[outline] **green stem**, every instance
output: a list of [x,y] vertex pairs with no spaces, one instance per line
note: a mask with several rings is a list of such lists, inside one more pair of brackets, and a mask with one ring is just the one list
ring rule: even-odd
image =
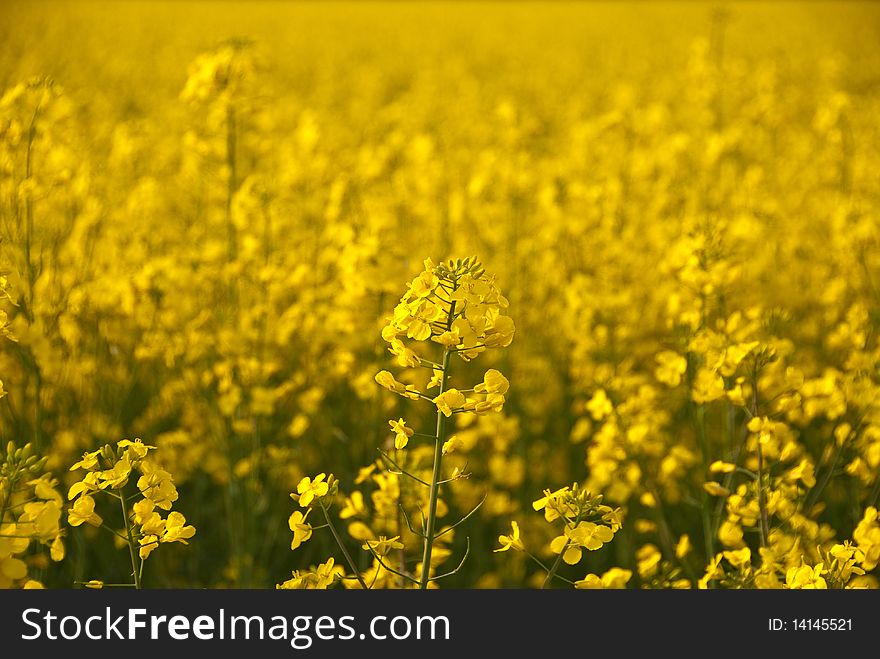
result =
[[[436,514],[442,458],[442,447],[445,440],[446,417],[438,409],[433,467],[429,495],[429,505],[426,528],[420,585],[420,589],[426,589],[429,580],[430,564],[435,537],[436,519]],[[449,357],[451,353],[445,350],[443,362],[443,372],[440,390],[441,395],[446,388]]]
[[[438,409],[437,414],[433,469],[430,486],[428,515],[426,523],[420,589],[426,589],[430,578],[431,557],[435,538],[437,499],[439,494],[442,457],[442,448],[445,441],[446,425],[447,417]],[[439,396],[446,391],[449,373],[449,364],[452,353],[451,349],[445,349],[442,362],[442,371]],[[455,317],[455,301],[450,306],[447,318],[447,331],[450,330]]]
[[572,541],[568,540],[561,550],[548,573],[542,585],[542,589],[545,589],[555,575],[564,554],[571,542]]
[[125,525],[127,540],[131,562],[135,588],[141,590],[141,576],[137,561],[137,557],[131,525],[124,495],[120,492],[118,496],[120,501]]
[[[550,569],[542,562],[536,557],[527,551],[523,550],[525,554],[545,571],[549,573]],[[554,577],[559,579],[571,585],[574,585],[574,582],[559,575],[554,575]]]
[[763,454],[759,438],[757,444],[758,472],[758,500],[760,513],[761,529],[761,543],[762,547],[766,547],[769,541],[769,518],[764,489],[764,477]]
[[326,521],[350,568],[364,590],[367,590],[368,588],[359,571],[356,567],[352,558],[332,522],[328,511],[321,500],[319,498],[318,502],[324,514]]

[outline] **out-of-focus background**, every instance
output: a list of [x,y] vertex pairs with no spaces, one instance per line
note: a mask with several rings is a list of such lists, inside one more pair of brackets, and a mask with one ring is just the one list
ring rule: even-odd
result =
[[[361,491],[366,505],[338,523],[363,569],[373,562],[358,546],[369,535],[403,536],[399,567],[418,562],[419,542],[385,498],[400,499],[415,517],[424,494],[380,468],[357,475],[394,442],[387,421],[403,417],[418,431],[432,431],[434,407],[393,396],[373,381],[381,368],[406,378],[388,353],[379,330],[424,260],[477,255],[508,298],[517,333],[510,348],[454,365],[464,387],[497,367],[511,382],[502,414],[457,418],[460,448],[445,461],[470,473],[441,494],[450,522],[487,496],[479,511],[448,537],[449,570],[470,541],[468,561],[447,584],[462,587],[541,586],[545,573],[521,551],[492,552],[517,520],[527,549],[543,561],[555,560],[549,543],[558,532],[531,505],[544,491],[578,482],[624,512],[624,525],[613,541],[560,572],[573,581],[617,567],[633,572],[628,587],[691,587],[722,564],[711,585],[781,587],[791,567],[822,564],[831,583],[831,547],[850,540],[870,566],[880,549],[880,526],[863,520],[880,493],[880,415],[877,410],[880,192],[880,6],[867,2],[408,3],[152,2],[3,2],[0,6],[0,260],[9,338],[0,337],[0,439],[32,443],[66,494],[79,455],[123,438],[142,437],[175,480],[194,539],[150,557],[143,581],[153,587],[269,587],[338,553],[326,528],[291,552],[290,494],[303,476],[332,471],[344,496]],[[125,580],[127,556],[103,530],[84,526],[65,530],[66,558],[53,563],[35,543],[26,558],[30,576],[56,588],[93,578]],[[428,465],[434,447],[412,440],[404,456],[413,471]],[[875,585],[868,569],[832,583]]]

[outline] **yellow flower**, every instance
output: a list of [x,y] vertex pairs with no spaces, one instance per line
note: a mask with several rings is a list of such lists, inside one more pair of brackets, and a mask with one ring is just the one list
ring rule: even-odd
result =
[[453,327],[451,331],[446,331],[433,337],[431,340],[447,348],[453,348],[460,344],[461,341],[460,336],[460,331],[459,327]]
[[586,404],[586,408],[593,418],[598,421],[602,419],[612,412],[613,408],[611,402],[608,398],[606,393],[603,389],[599,389],[594,394],[590,401]]
[[159,541],[159,537],[156,535],[147,535],[141,536],[138,541],[139,545],[139,558],[146,560],[152,552],[158,547]]
[[389,351],[396,356],[398,365],[405,367],[414,367],[419,365],[421,361],[414,351],[406,347],[400,339],[392,339],[390,342],[390,346]]
[[574,583],[576,589],[604,589],[604,585],[601,579],[598,575],[590,573],[586,575],[584,579],[579,580]]
[[730,377],[735,373],[738,366],[752,351],[760,345],[758,341],[731,345],[726,348],[723,359],[723,363],[720,366],[720,371],[723,376]]
[[306,522],[307,517],[311,511],[311,509],[304,514],[299,511],[294,511],[289,519],[289,527],[293,534],[293,538],[291,544],[291,550],[295,550],[304,542],[310,539],[313,531],[311,525]]
[[407,331],[407,337],[419,341],[424,341],[431,337],[432,331],[430,324],[419,318],[414,318],[409,321]]
[[380,385],[394,392],[399,392],[405,388],[403,383],[398,382],[390,372],[386,370],[382,370],[375,375],[375,381]]
[[700,404],[710,402],[723,397],[725,392],[723,379],[718,373],[706,368],[701,368],[697,373],[695,378],[691,395],[694,402]]
[[140,533],[148,535],[155,535],[159,536],[164,534],[166,527],[166,520],[162,519],[158,512],[153,512],[143,518],[140,524]]
[[632,571],[614,567],[607,571],[600,577],[595,574],[589,574],[583,579],[575,582],[575,588],[582,589],[624,589],[632,576]]
[[510,345],[515,333],[515,327],[512,318],[500,314],[487,329],[486,334],[482,341],[483,345],[487,347],[506,347]]
[[466,399],[462,409],[466,411],[472,411],[477,414],[486,414],[492,412],[501,412],[505,399],[504,394],[491,393],[486,396],[485,400]]
[[606,589],[624,589],[632,576],[632,572],[631,570],[613,567],[602,575],[602,583]]
[[344,574],[343,568],[336,566],[333,558],[331,556],[325,563],[321,564],[316,568],[315,573],[316,581],[315,588],[320,589],[326,589],[335,581],[336,577]]
[[877,508],[870,506],[865,510],[862,518],[853,533],[853,538],[859,549],[864,555],[862,566],[866,571],[873,570],[880,561],[880,518]]
[[145,498],[133,504],[132,509],[135,523],[141,525],[154,512],[155,504],[152,500]]
[[455,410],[464,406],[466,399],[464,395],[455,388],[451,388],[433,399],[438,410],[449,418]]
[[443,371],[434,369],[432,372],[432,376],[426,386],[427,389],[430,389],[438,387],[442,384],[443,378]]
[[564,487],[552,492],[548,489],[543,490],[544,496],[531,504],[535,511],[545,510],[545,521],[552,522],[559,518],[559,513],[554,504],[560,498],[570,491],[568,487]]
[[165,521],[165,530],[161,538],[161,542],[180,542],[184,544],[188,544],[186,540],[193,537],[195,533],[195,526],[186,525],[186,518],[180,513],[175,511],[170,513]]
[[68,492],[68,500],[72,500],[81,494],[95,492],[98,490],[98,486],[97,482],[98,476],[98,472],[87,472],[82,480],[75,483],[71,486]]
[[675,547],[675,556],[680,559],[685,557],[692,551],[693,547],[689,537],[687,534],[683,534],[679,540]]
[[58,484],[57,480],[52,478],[47,474],[39,478],[32,480],[27,483],[35,488],[35,494],[37,498],[49,501],[50,500],[61,506],[63,502],[62,498],[55,488]]
[[68,523],[72,526],[78,526],[84,523],[87,523],[93,526],[100,526],[104,520],[94,511],[95,507],[95,502],[93,497],[89,495],[83,495],[78,498],[68,512]]
[[98,465],[100,450],[84,453],[81,460],[72,465],[69,470],[72,471],[79,469],[85,469],[90,470]]
[[440,278],[430,270],[426,270],[419,274],[411,283],[408,290],[417,298],[425,298],[430,296],[440,284]]
[[500,535],[498,539],[501,546],[500,548],[494,550],[494,552],[498,552],[507,551],[512,548],[518,551],[524,550],[524,546],[520,538],[520,530],[517,522],[512,520],[511,525],[512,531],[510,535]]
[[64,559],[66,552],[62,537],[59,533],[52,542],[50,549],[50,557],[53,561],[58,562]]
[[790,568],[786,571],[786,577],[785,588],[792,589],[827,589],[827,584],[822,575],[825,571],[824,564],[820,562],[813,569],[809,565],[803,564],[799,567],[795,566]]
[[747,546],[740,549],[722,552],[724,557],[733,567],[742,570],[744,570],[751,567],[751,551]]
[[392,430],[395,434],[395,449],[401,449],[405,448],[408,442],[409,438],[413,436],[414,432],[411,428],[407,427],[404,419],[400,418],[398,421],[390,420],[388,422]]
[[144,458],[147,455],[148,451],[156,448],[155,446],[147,445],[143,443],[141,439],[137,438],[133,442],[127,439],[120,440],[117,444],[118,447],[122,449],[126,449],[129,459],[139,460]]
[[328,493],[329,487],[328,481],[325,481],[326,473],[320,473],[313,479],[304,476],[297,486],[297,491],[299,495],[299,503],[301,507],[308,507],[315,498],[319,498],[324,496]]
[[739,524],[729,519],[720,524],[718,534],[718,538],[724,546],[737,548],[743,546],[743,531]]
[[19,519],[19,523],[28,523],[31,527],[30,533],[34,535],[42,542],[48,542],[59,534],[59,524],[62,510],[60,505],[54,501],[40,501],[26,503]]
[[730,490],[722,486],[718,483],[714,481],[710,481],[703,484],[703,489],[708,493],[713,496],[726,497],[730,495]]
[[723,578],[725,575],[724,569],[720,565],[723,557],[723,553],[717,553],[707,566],[704,576],[699,579],[698,584],[698,589],[707,589],[709,582],[715,580]]
[[146,471],[138,480],[137,485],[138,489],[146,498],[151,500],[160,508],[164,510],[170,510],[172,503],[178,499],[178,494],[171,475],[169,472],[155,468],[145,463]]
[[597,550],[612,539],[614,534],[611,528],[590,522],[579,522],[574,528],[566,527],[564,535],[556,537],[551,543],[551,549],[554,553],[563,555],[563,561],[570,565],[578,563],[582,557],[582,548],[589,550]]
[[348,519],[357,516],[362,516],[367,514],[367,510],[364,502],[364,498],[361,492],[356,490],[352,492],[351,496],[346,498],[343,506],[339,513],[340,519]]
[[98,473],[98,487],[101,489],[120,489],[127,483],[132,470],[132,465],[127,453],[125,454],[110,469],[102,471]]
[[656,358],[658,365],[655,371],[655,376],[657,380],[671,387],[676,387],[681,383],[682,377],[687,372],[687,361],[684,357],[673,351],[665,351],[658,354]]
[[569,535],[572,541],[578,545],[592,551],[601,548],[603,544],[611,541],[613,537],[614,533],[610,527],[589,522],[579,522],[575,528],[569,531]]
[[349,535],[356,540],[363,541],[375,538],[374,534],[364,522],[356,521],[349,524],[347,528]]
[[0,555],[0,583],[4,582],[7,584],[3,587],[9,587],[7,580],[16,581],[27,577],[27,566],[25,562],[20,559],[10,555]]
[[642,579],[647,579],[655,575],[662,557],[660,552],[654,544],[646,544],[639,549],[636,553],[637,568],[639,574]]
[[474,388],[475,393],[500,394],[506,394],[509,388],[509,381],[505,376],[495,369],[488,369],[485,374],[483,382],[477,384]]
[[578,547],[570,543],[570,540],[566,534],[555,538],[551,543],[550,547],[553,552],[557,554],[562,554],[562,558],[564,562],[570,565],[578,564],[582,557],[582,550]]
[[787,472],[787,478],[793,481],[796,480],[800,480],[805,486],[809,488],[813,487],[816,483],[814,468],[813,463],[807,458],[803,458],[797,466]]
[[444,444],[442,448],[442,454],[445,455],[450,454],[462,448],[464,443],[456,435],[449,438]]
[[411,399],[418,400],[419,395],[414,386],[415,385],[406,385],[396,380],[392,374],[386,370],[382,370],[374,376],[376,382],[387,389],[393,392]]
[[384,536],[380,536],[377,540],[370,539],[365,542],[362,547],[366,550],[371,550],[380,557],[383,557],[394,549],[404,549],[404,544],[398,541],[399,536],[395,536],[391,538],[387,538]]

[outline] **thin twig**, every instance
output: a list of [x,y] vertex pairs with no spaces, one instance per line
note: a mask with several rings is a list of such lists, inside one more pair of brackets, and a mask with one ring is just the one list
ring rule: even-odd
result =
[[403,578],[408,580],[412,583],[418,585],[419,581],[410,575],[399,571],[389,566],[383,562],[381,557],[376,553],[372,547],[367,544],[367,548],[376,559],[383,568],[392,573]]
[[407,526],[412,533],[421,538],[424,539],[424,533],[416,530],[412,525],[403,505],[401,503],[397,503],[402,513]]
[[396,463],[393,459],[380,449],[376,449],[384,459],[385,459],[399,471],[395,472],[389,468],[389,472],[399,475],[405,475],[425,486],[430,488],[430,484],[405,470]]
[[[466,550],[459,564],[454,570],[432,578],[429,578],[429,581],[437,581],[441,579],[446,578],[455,574],[460,571],[464,564],[469,554],[470,546],[469,537],[466,537]],[[423,571],[425,569],[423,565]]]
[[322,500],[318,499],[318,502],[323,512],[328,525],[336,541],[344,555],[351,569],[361,585],[365,589],[367,589],[366,584],[361,576],[344,544],[335,527],[332,523],[327,509],[324,505]]
[[438,538],[451,531],[462,523],[475,513],[483,504],[486,500],[489,492],[486,492],[480,502],[469,512],[455,523],[439,532],[434,538]]

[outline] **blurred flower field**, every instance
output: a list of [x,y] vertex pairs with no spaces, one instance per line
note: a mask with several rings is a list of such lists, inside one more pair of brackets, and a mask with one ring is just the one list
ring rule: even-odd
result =
[[369,3],[47,2],[0,3],[0,587],[303,588],[877,588],[880,553],[880,6],[870,3]]

